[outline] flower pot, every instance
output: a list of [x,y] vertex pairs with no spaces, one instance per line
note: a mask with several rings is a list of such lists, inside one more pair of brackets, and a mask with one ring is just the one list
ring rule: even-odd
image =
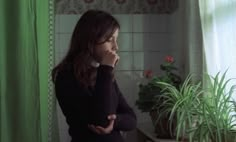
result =
[[174,121],[172,125],[172,127],[169,121],[168,120],[169,118],[167,116],[161,119],[156,124],[156,122],[158,115],[157,111],[156,110],[152,110],[151,112],[150,110],[150,115],[152,122],[154,126],[155,132],[158,138],[165,139],[174,139],[175,137],[175,131],[176,125]]
[[236,140],[236,131],[231,131],[227,133],[224,139],[224,135],[222,131],[222,135],[221,138],[222,136],[221,140],[219,140],[217,139],[217,135],[215,133],[217,132],[213,133],[213,136],[211,136],[211,141],[214,142],[219,142],[217,141],[226,142],[235,142]]

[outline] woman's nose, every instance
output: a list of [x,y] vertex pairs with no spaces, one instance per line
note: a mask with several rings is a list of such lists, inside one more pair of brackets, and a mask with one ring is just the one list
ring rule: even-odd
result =
[[115,41],[113,46],[113,50],[118,51],[119,47],[118,49],[118,45],[116,41]]

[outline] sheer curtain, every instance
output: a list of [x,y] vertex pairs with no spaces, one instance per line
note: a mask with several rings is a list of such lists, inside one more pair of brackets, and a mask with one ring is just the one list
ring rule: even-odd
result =
[[53,119],[51,103],[54,101],[49,100],[49,91],[48,87],[50,83],[48,79],[49,63],[49,47],[51,47],[53,38],[50,34],[54,34],[52,32],[53,26],[51,26],[53,21],[50,22],[50,15],[49,11],[50,4],[53,5],[53,0],[18,0],[14,1],[4,0],[0,0],[0,142],[47,142],[51,140],[52,125],[51,121]]
[[[201,22],[203,34],[204,50],[203,49],[205,63],[206,63],[205,67],[205,71],[210,74],[214,76],[218,72],[224,73],[228,68],[227,78],[236,78],[236,0],[199,0],[200,13],[201,17]],[[232,80],[230,85],[236,84],[236,80]],[[236,95],[234,93],[234,99],[236,99]]]
[[182,32],[181,30],[182,35],[179,36],[183,38],[182,39],[184,48],[185,62],[185,74],[188,75],[189,73],[194,75],[194,80],[197,81],[202,79],[203,68],[202,51],[202,34],[200,16],[199,12],[198,1],[196,0],[184,0],[179,2],[181,3],[179,4],[183,5],[182,28],[181,26]]

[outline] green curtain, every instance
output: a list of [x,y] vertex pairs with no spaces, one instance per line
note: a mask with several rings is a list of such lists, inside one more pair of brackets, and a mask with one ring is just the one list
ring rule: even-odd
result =
[[8,0],[1,0],[0,3],[0,142],[48,142],[49,126],[50,124],[48,120],[49,109],[48,102],[48,81],[49,43],[50,32],[49,11],[49,0],[18,0],[14,1]]

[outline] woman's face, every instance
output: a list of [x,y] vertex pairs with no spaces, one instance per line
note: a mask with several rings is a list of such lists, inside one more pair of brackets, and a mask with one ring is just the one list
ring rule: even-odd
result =
[[117,40],[118,36],[119,29],[116,29],[112,36],[106,41],[104,43],[100,44],[95,47],[95,59],[99,62],[101,61],[103,57],[106,52],[106,51],[115,52],[115,54],[118,50]]

